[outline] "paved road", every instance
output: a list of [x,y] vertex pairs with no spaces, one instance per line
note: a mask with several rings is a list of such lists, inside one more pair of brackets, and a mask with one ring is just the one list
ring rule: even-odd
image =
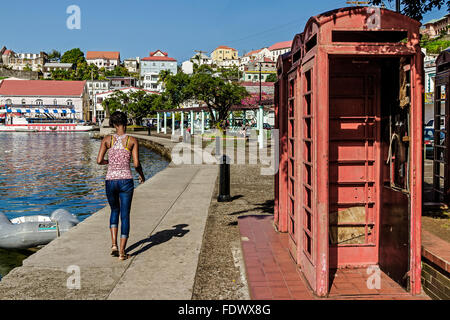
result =
[[[173,164],[136,189],[132,204],[131,229],[129,244],[131,259],[122,261],[110,256],[109,211],[107,207],[94,214],[83,222],[24,261],[23,266],[15,269],[0,281],[0,299],[191,299],[193,286],[209,207],[218,169],[216,165],[186,165],[176,166]],[[173,147],[174,143],[161,138],[146,137],[169,148]],[[77,281],[78,269],[80,282]]]

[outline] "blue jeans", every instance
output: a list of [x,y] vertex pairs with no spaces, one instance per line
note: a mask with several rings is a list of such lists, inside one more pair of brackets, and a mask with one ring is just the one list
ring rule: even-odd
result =
[[111,209],[110,224],[110,228],[118,228],[119,218],[120,214],[121,226],[121,238],[128,238],[129,234],[130,224],[130,213],[131,205],[134,189],[134,183],[133,179],[124,179],[122,180],[106,180],[105,186],[107,198]]

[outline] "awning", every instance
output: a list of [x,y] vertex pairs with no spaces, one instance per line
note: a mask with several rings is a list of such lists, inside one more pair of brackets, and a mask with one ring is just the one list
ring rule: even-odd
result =
[[16,113],[20,114],[29,113],[52,113],[57,114],[61,113],[66,114],[70,113],[74,114],[77,112],[73,109],[8,109],[8,108],[4,111],[7,113]]

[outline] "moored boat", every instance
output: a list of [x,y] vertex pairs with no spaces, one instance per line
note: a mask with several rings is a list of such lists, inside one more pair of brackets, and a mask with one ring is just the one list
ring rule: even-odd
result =
[[9,220],[3,213],[0,213],[0,248],[5,249],[26,249],[48,244],[48,243],[79,223],[78,218],[67,211],[63,209],[58,209],[49,216],[40,215],[28,216],[24,216]]
[[93,126],[87,125],[84,121],[80,120],[74,109],[54,108],[56,109],[44,108],[27,108],[23,109],[16,108],[14,109],[6,107],[0,110],[0,132],[83,132],[93,130]]

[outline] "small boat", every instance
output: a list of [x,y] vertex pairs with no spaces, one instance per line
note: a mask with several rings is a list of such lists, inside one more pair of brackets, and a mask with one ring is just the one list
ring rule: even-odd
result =
[[0,248],[5,249],[23,249],[32,248],[47,244],[71,228],[75,226],[80,222],[76,216],[63,209],[58,209],[49,216],[40,215],[28,216],[23,216],[9,220],[4,213],[0,213]]

